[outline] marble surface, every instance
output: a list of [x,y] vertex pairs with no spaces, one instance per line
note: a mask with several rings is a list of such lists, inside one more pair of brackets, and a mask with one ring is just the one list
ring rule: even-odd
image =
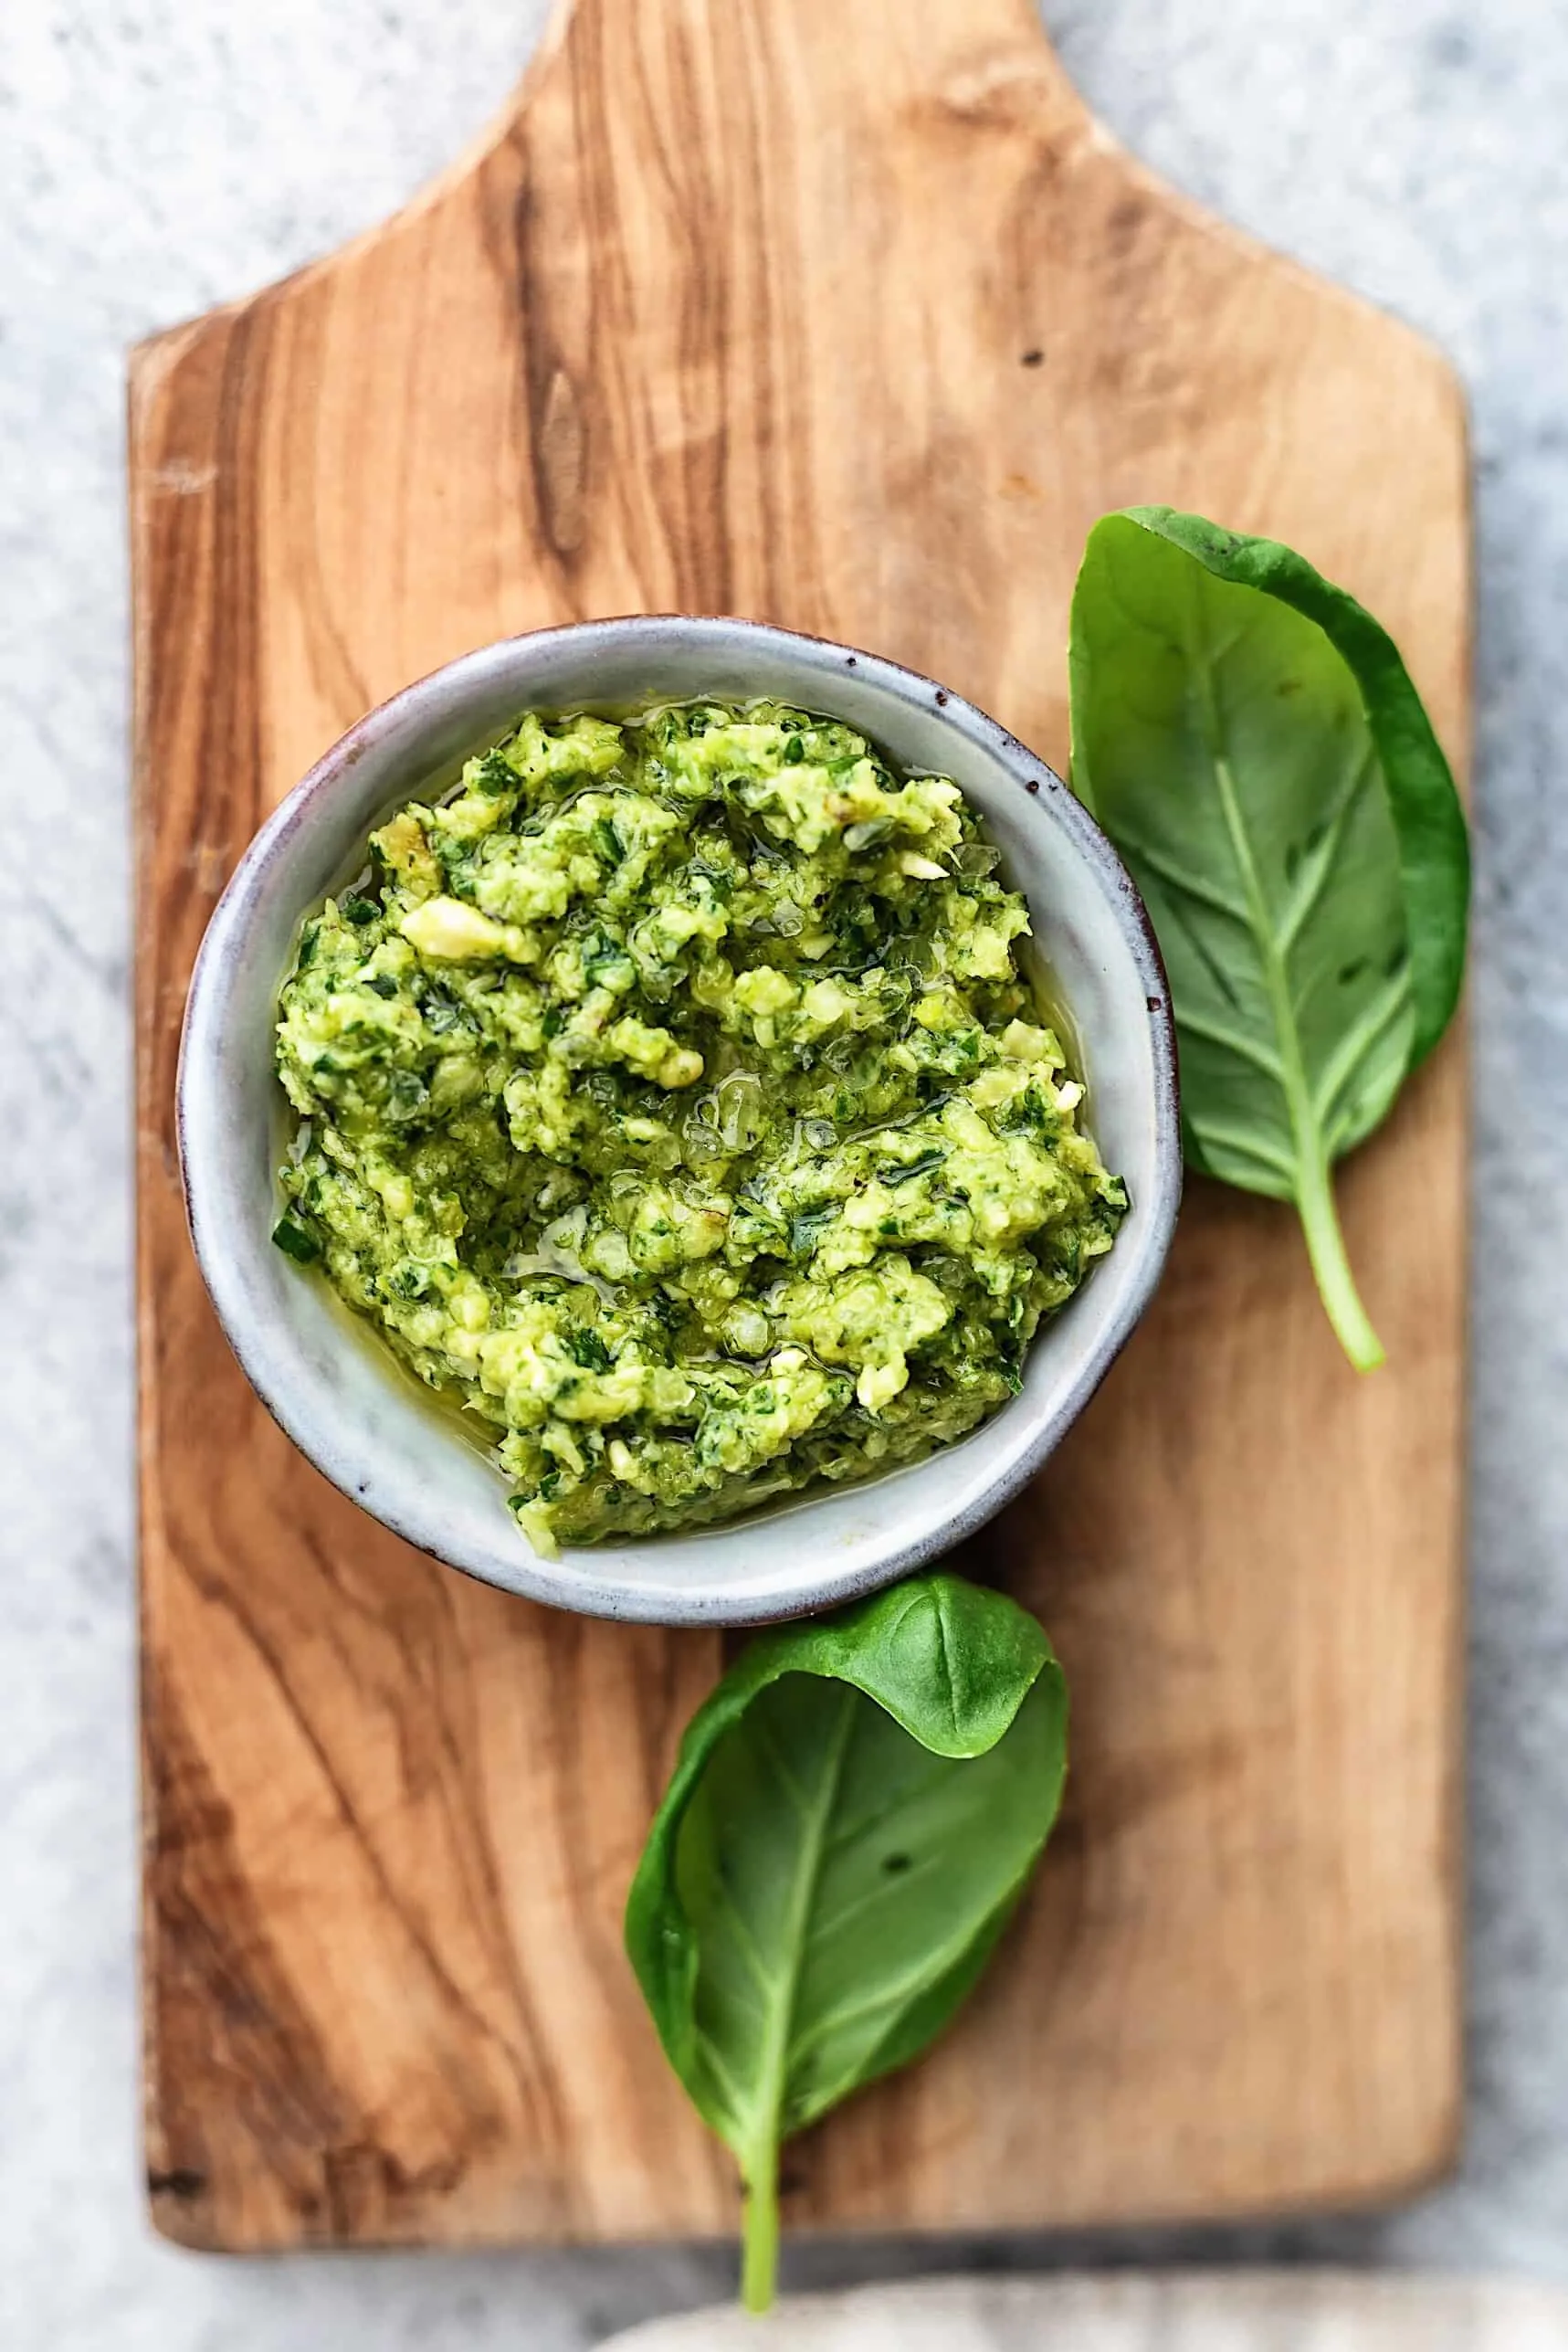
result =
[[[381,216],[480,127],[537,37],[543,0],[16,0],[0,14],[0,689],[8,858],[0,866],[0,2342],[61,2352],[275,2352],[275,2347],[575,2350],[635,2320],[726,2292],[730,2263],[719,2251],[219,2262],[157,2244],[142,2221],[135,2126],[125,600],[121,476],[122,350],[136,335],[265,281]],[[1568,863],[1562,851],[1568,741],[1568,11],[1545,0],[1046,0],[1046,16],[1081,86],[1114,129],[1179,185],[1430,330],[1458,358],[1473,395],[1482,573],[1473,1552],[1470,2140],[1458,2178],[1398,2216],[1170,2238],[809,2250],[792,2258],[795,2283],[855,2280],[930,2261],[1002,2267],[1193,2255],[1465,2265],[1568,2276]]]
[[1289,2271],[1145,2272],[1116,2274],[922,2279],[784,2300],[763,2320],[732,2305],[656,2319],[615,2339],[616,2352],[1564,2352],[1568,2345],[1568,2294],[1531,2284],[1297,2268]]

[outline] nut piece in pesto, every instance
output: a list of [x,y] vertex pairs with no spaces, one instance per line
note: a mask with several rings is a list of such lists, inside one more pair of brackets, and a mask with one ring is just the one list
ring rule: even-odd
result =
[[505,742],[468,761],[451,797],[405,807],[371,838],[368,876],[309,919],[280,996],[277,1065],[297,1119],[275,1239],[294,1260],[315,1264],[416,1376],[489,1435],[523,1532],[539,1551],[721,1521],[816,1482],[859,1480],[961,1439],[1017,1391],[1030,1339],[1112,1244],[1127,1197],[1078,1122],[1084,1093],[1016,961],[1029,917],[953,782],[899,774],[850,727],[779,705],[667,707],[633,721],[525,716]]

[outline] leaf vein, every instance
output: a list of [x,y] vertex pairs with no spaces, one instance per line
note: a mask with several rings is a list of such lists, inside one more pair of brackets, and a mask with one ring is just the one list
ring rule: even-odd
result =
[[1321,901],[1339,851],[1349,817],[1362,792],[1375,771],[1375,753],[1370,740],[1327,824],[1323,836],[1313,850],[1296,884],[1294,895],[1276,928],[1275,940],[1280,957],[1289,957]]
[[881,1878],[842,1904],[835,1914],[818,1920],[814,1930],[814,1941],[823,1942],[841,1933],[846,1925],[888,1895],[895,1886],[901,1892],[930,1872],[934,1865],[928,1860],[913,1864],[895,1878]]
[[847,2001],[820,2016],[805,2034],[790,2045],[790,2070],[793,2073],[802,2060],[832,2036],[904,2002],[942,1978],[963,1956],[974,1941],[973,1928],[929,1954],[915,1967],[879,1990],[858,2001]]
[[1119,832],[1119,846],[1131,864],[1145,866],[1168,889],[1190,898],[1246,928],[1251,927],[1248,910],[1216,884],[1180,865],[1163,851],[1155,851],[1123,827]]
[[1408,965],[1403,964],[1342,1039],[1320,1077],[1313,1097],[1319,1118],[1326,1124],[1339,1105],[1342,1093],[1394,1019],[1409,1005],[1411,998]]
[[1222,1021],[1185,1007],[1178,1014],[1179,1028],[1236,1054],[1282,1087],[1285,1074],[1279,1054],[1267,1044]]
[[1199,1139],[1205,1148],[1211,1145],[1253,1161],[1278,1175],[1293,1187],[1298,1175],[1296,1165],[1288,1154],[1266,1143],[1207,1119],[1194,1123]]
[[780,1982],[770,1967],[750,1922],[727,1881],[721,1874],[717,1881],[717,1890],[721,1904],[727,1913],[736,1935],[737,1946],[755,1983],[768,2001],[776,1997]]

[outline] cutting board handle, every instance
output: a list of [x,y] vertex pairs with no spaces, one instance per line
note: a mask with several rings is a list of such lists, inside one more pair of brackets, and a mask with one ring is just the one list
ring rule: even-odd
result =
[[[689,134],[701,138],[712,59],[728,47],[750,55],[757,77],[784,58],[795,75],[881,91],[885,108],[933,100],[956,118],[998,124],[1027,109],[1028,127],[1039,132],[1042,106],[1058,116],[1070,113],[1087,126],[1091,120],[1057,58],[1032,0],[556,0],[539,44],[501,115],[447,176],[459,177],[511,131],[551,79],[557,61],[569,50],[612,70],[618,52],[629,71],[652,64],[652,82],[676,100],[667,118],[670,150],[678,154]],[[765,135],[765,86],[759,88],[758,128]],[[766,44],[757,38],[761,14],[766,17]]]

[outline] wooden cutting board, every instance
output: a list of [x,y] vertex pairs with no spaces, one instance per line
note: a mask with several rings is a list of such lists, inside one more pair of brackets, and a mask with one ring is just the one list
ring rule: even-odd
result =
[[[573,1621],[464,1582],[381,1533],[304,1465],[251,1397],[211,1318],[184,1232],[170,1116],[178,1020],[194,952],[218,889],[264,812],[363,709],[465,648],[549,622],[638,609],[740,612],[851,639],[934,672],[1063,762],[1066,607],[1083,535],[1102,509],[1160,499],[1289,538],[1388,619],[1456,754],[1467,740],[1467,511],[1462,408],[1447,368],[1406,331],[1202,216],[1121,153],[1068,89],[1025,0],[582,0],[563,9],[522,90],[476,152],[388,226],[276,288],[146,343],[132,364],[141,961],[139,1093],[147,2135],[153,2211],[168,2235],[207,2247],[687,2235],[733,2226],[732,2171],[668,2078],[619,1950],[622,1897],[681,1724],[721,1662],[716,1639]],[[972,2011],[928,2064],[853,2104],[797,2151],[787,2210],[796,2226],[967,2229],[1342,2204],[1409,2190],[1449,2161],[1458,2122],[1457,1792],[1465,1073],[1452,1042],[1343,1182],[1351,1242],[1392,1368],[1361,1380],[1338,1357],[1288,1215],[1196,1187],[1157,1309],[1042,1482],[971,1551],[1047,1620],[1076,1693],[1071,1805],[1036,1895]]]

